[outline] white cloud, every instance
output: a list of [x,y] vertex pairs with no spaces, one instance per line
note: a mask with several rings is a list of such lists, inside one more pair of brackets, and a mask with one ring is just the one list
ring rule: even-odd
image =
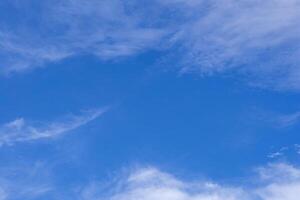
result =
[[[257,169],[257,173],[252,176],[243,179],[240,183],[233,185],[220,184],[202,179],[186,180],[160,170],[154,167],[141,168],[133,170],[127,175],[122,175],[113,181],[104,183],[98,182],[92,182],[81,189],[78,187],[61,190],[60,188],[55,186],[51,172],[44,173],[50,168],[41,163],[37,163],[32,166],[13,170],[12,173],[5,173],[0,181],[0,200],[19,199],[38,199],[41,197],[49,198],[54,197],[59,197],[59,199],[102,200],[177,200],[298,200],[300,188],[300,169],[294,166],[283,163],[271,164]],[[18,177],[11,175],[17,173],[22,176]],[[14,181],[11,181],[12,176]]]
[[300,171],[299,169],[289,165],[285,164],[279,164],[275,165],[270,165],[269,168],[264,168],[260,170],[262,180],[266,181],[266,185],[262,187],[257,189],[256,192],[261,198],[263,200],[296,200],[299,198],[300,184]]
[[[284,146],[275,151],[273,150],[273,152],[269,154],[268,155],[267,157],[271,159],[289,159],[291,157],[295,156],[299,156],[300,152],[300,145],[298,144],[293,144],[295,145],[290,145]],[[272,148],[274,149],[274,147]]]
[[[300,90],[300,21],[300,4],[298,0],[269,0],[265,1],[251,0],[242,1],[228,0],[211,0],[207,1],[187,0],[165,0],[148,2],[144,1],[138,1],[106,0],[102,1],[68,0],[64,1],[52,0],[40,1],[36,3],[29,0],[24,2],[20,1],[12,1],[18,15],[13,16],[16,23],[11,23],[7,21],[0,21],[3,26],[0,29],[0,44],[1,72],[9,73],[27,70],[39,66],[46,62],[55,62],[68,57],[83,54],[90,54],[95,55],[102,59],[110,59],[133,55],[152,49],[167,50],[174,53],[181,68],[181,73],[195,72],[207,75],[234,71],[247,78],[252,85],[280,90]],[[38,7],[38,11],[27,13],[32,8],[31,3]]]
[[280,163],[278,164],[271,164],[266,167],[260,168],[258,170],[258,175],[255,175],[255,182],[242,183],[238,186],[227,186],[214,183],[214,182],[201,180],[187,181],[178,178],[170,174],[161,171],[155,168],[151,168],[138,169],[127,176],[122,178],[113,186],[109,185],[109,187],[101,190],[99,185],[94,183],[87,187],[83,190],[79,199],[86,200],[98,200],[102,199],[109,200],[134,200],[138,199],[149,200],[272,200],[297,200],[299,196],[300,186],[300,169],[287,164]]
[[32,141],[40,139],[53,138],[59,136],[82,126],[95,119],[104,113],[107,109],[98,109],[96,110],[91,110],[83,112],[79,115],[71,115],[67,116],[60,120],[51,122],[29,122],[22,118],[19,118],[15,120],[0,126],[0,146],[5,145],[11,145],[18,142]]
[[285,155],[285,152],[289,150],[289,148],[287,147],[283,147],[281,148],[277,151],[269,154],[268,157],[269,158],[273,159],[276,158],[280,157]]
[[[3,26],[0,30],[0,57],[3,61],[1,65],[2,72],[9,73],[22,71],[42,66],[46,62],[55,62],[74,55],[83,54],[92,54],[104,59],[108,59],[125,56],[133,55],[147,49],[156,47],[166,32],[163,28],[156,28],[149,25],[144,25],[142,20],[132,12],[127,11],[128,7],[125,2],[118,0],[107,0],[101,1],[93,0],[89,1],[77,0],[58,1],[54,0],[47,0],[36,3],[31,1],[21,2],[7,2],[21,15],[15,15],[17,23],[14,25],[9,21],[2,21]],[[31,3],[40,8],[39,10],[33,12],[24,14],[30,10]]]
[[[182,27],[181,31],[177,35],[175,41],[184,46],[185,57],[182,63],[183,67],[182,72],[199,72],[205,74],[212,74],[220,72],[225,72],[229,70],[236,70],[248,75],[254,76],[249,80],[252,84],[279,89],[300,89],[300,80],[299,76],[300,72],[300,25],[299,16],[300,2],[297,0],[269,0],[265,1],[251,0],[245,1],[223,0],[219,1],[211,0],[196,6],[189,9],[185,6],[182,6],[186,12],[192,12],[193,14]],[[184,1],[176,1],[184,5]],[[189,4],[194,1],[187,1]]]

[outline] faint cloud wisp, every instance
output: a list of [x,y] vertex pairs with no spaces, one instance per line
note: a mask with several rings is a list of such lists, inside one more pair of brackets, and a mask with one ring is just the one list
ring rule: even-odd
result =
[[0,146],[5,145],[12,145],[19,142],[33,141],[36,140],[50,138],[54,138],[64,134],[82,126],[95,119],[102,115],[107,109],[98,109],[96,110],[83,111],[80,115],[69,115],[58,121],[48,122],[39,122],[35,123],[33,122],[29,122],[22,118],[19,118],[15,120],[0,126]]

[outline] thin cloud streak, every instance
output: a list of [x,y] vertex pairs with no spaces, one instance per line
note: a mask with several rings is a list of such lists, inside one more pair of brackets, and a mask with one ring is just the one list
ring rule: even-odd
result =
[[278,124],[279,124],[283,127],[287,127],[295,125],[299,123],[300,121],[300,112],[295,112],[295,113],[283,115],[279,116],[277,119]]
[[60,120],[51,122],[36,122],[38,123],[29,122],[22,118],[19,118],[15,120],[0,126],[0,146],[7,145],[12,145],[19,142],[33,141],[41,139],[47,139],[54,138],[69,132],[80,127],[101,116],[107,109],[99,109],[95,110],[83,111],[80,115],[71,115],[67,116]]
[[288,113],[284,113],[265,111],[267,110],[259,110],[261,111],[256,111],[256,118],[269,124],[274,127],[279,129],[296,127],[299,124],[300,120],[300,113],[299,111]]

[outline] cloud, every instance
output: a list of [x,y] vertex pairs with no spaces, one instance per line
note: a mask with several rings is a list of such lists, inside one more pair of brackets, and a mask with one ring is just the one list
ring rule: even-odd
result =
[[7,165],[0,167],[0,172],[1,176],[0,181],[0,200],[35,199],[39,199],[44,196],[49,195],[53,192],[54,187],[52,181],[52,175],[49,170],[49,162],[46,166],[46,163],[28,161],[27,159],[26,163],[21,162],[17,161],[18,165],[11,166]]
[[294,144],[292,145],[287,145],[277,149],[278,150],[274,150],[274,146],[272,153],[268,154],[268,156],[267,157],[271,159],[281,159],[289,160],[289,158],[297,156],[299,156],[300,152],[300,145],[298,144]]
[[230,200],[241,199],[247,199],[241,188],[232,188],[222,187],[214,183],[208,182],[187,182],[179,179],[170,174],[161,171],[155,168],[150,167],[142,169],[139,169],[133,172],[128,176],[118,181],[115,188],[107,194],[99,193],[94,185],[87,187],[82,193],[82,199],[85,200],[91,199],[96,200],[104,199],[109,200],[131,200],[135,199],[152,200],[211,200],[209,199],[217,200],[226,199]]
[[256,119],[267,123],[276,128],[281,128],[279,129],[286,128],[291,128],[295,127],[299,124],[300,120],[300,113],[299,111],[287,113],[278,112],[263,110],[256,110]]
[[281,125],[283,127],[293,126],[294,125],[299,123],[300,119],[300,112],[296,112],[291,114],[282,115],[277,118],[277,123]]
[[261,179],[265,181],[266,181],[266,185],[264,187],[256,189],[256,193],[260,196],[262,200],[296,200],[298,197],[300,189],[300,171],[299,169],[289,165],[285,164],[278,164],[276,165],[270,165],[269,168],[262,168],[260,171]]
[[242,200],[297,200],[299,195],[300,187],[300,169],[290,165],[282,163],[277,164],[273,164],[257,169],[258,175],[255,175],[256,184],[248,180],[248,184],[241,184],[238,186],[226,186],[214,183],[215,182],[199,180],[188,181],[178,178],[171,174],[163,172],[155,168],[151,167],[135,170],[127,176],[122,178],[112,187],[111,185],[102,192],[98,184],[92,184],[83,190],[79,199],[86,200],[98,200],[102,199],[109,200],[133,200],[137,199],[150,200]]
[[251,77],[250,83],[256,85],[263,87],[270,87],[276,89],[300,89],[300,58],[300,29],[299,14],[300,4],[298,0],[270,0],[261,2],[257,0],[242,1],[226,0],[217,1],[212,0],[200,3],[189,8],[185,5],[191,4],[195,1],[178,1],[175,1],[182,6],[177,8],[182,8],[184,13],[191,13],[176,36],[175,41],[183,48],[182,52],[184,56],[181,60],[182,69],[182,73],[195,72],[207,75],[231,71],[235,71],[241,72],[240,75],[246,75]]
[[19,118],[15,120],[0,126],[0,146],[5,145],[12,145],[19,142],[33,141],[36,140],[50,138],[54,138],[64,134],[82,126],[95,119],[102,115],[107,109],[99,109],[95,110],[83,111],[80,115],[71,115],[67,116],[60,120],[51,122],[35,122],[27,121],[23,118]]
[[[129,12],[130,6],[125,2],[118,0],[107,0],[101,1],[93,0],[89,1],[79,0],[70,0],[64,1],[50,0],[35,2],[30,0],[25,2],[17,1],[10,1],[2,3],[10,8],[10,13],[18,13],[17,15],[13,15],[10,20],[3,18],[0,22],[2,26],[0,29],[0,57],[3,61],[1,65],[2,72],[7,74],[15,72],[25,71],[37,67],[41,67],[45,63],[58,61],[68,57],[83,54],[90,54],[95,55],[102,59],[109,59],[133,55],[148,49],[155,48],[166,33],[166,30],[149,25],[143,24],[142,20],[132,12]],[[34,10],[35,6],[39,9]]]
[[85,54],[94,55],[101,59],[106,60],[135,55],[152,49],[169,52],[177,59],[171,59],[179,67],[181,73],[199,73],[203,75],[210,75],[231,72],[237,73],[237,77],[246,79],[251,85],[279,90],[300,90],[300,29],[299,14],[300,4],[298,0],[268,0],[263,2],[256,0],[239,1],[229,0],[211,0],[207,1],[183,0],[138,1],[107,0],[101,1],[68,0],[64,1],[53,0],[37,1],[19,1],[14,0],[2,3],[11,9],[6,12],[14,13],[8,21],[7,17],[0,18],[0,46],[1,72],[7,74],[24,71],[43,66],[45,63],[56,62],[69,57]]
[[272,159],[280,157],[285,155],[286,151],[290,150],[289,149],[288,147],[281,147],[278,151],[271,153],[268,155],[269,156],[267,157]]
[[55,185],[55,179],[49,168],[45,163],[38,162],[29,167],[24,166],[17,169],[1,171],[3,175],[0,180],[0,200],[19,199],[34,199],[58,197],[60,199],[97,200],[134,200],[138,199],[149,200],[297,200],[299,195],[300,185],[300,168],[284,163],[271,164],[255,169],[256,173],[252,176],[245,178],[237,184],[231,185],[223,183],[219,184],[215,182],[202,179],[198,179],[188,180],[160,170],[154,167],[137,168],[127,173],[117,177],[110,182],[101,182],[93,181],[83,187],[75,187],[73,186],[62,189]]

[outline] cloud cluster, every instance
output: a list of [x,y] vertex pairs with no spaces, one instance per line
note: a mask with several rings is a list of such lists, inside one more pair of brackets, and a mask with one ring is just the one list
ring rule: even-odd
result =
[[1,69],[2,73],[8,73],[28,70],[48,62],[55,62],[70,56],[82,54],[89,54],[97,56],[101,59],[109,59],[133,55],[152,49],[170,52],[175,55],[181,73],[189,73],[194,72],[208,75],[233,71],[249,79],[249,83],[258,86],[271,88],[279,90],[300,90],[300,29],[299,14],[300,4],[298,0],[267,0],[262,2],[257,0],[236,1],[232,0],[213,0],[203,1],[189,0],[185,1],[181,0],[140,1],[105,0],[101,1],[68,0],[64,1],[53,0],[37,1],[28,0],[26,1],[3,1],[12,8],[11,13],[17,13],[11,21],[6,18],[0,19],[0,47]]
[[4,174],[0,180],[0,200],[21,199],[32,199],[49,198],[85,200],[135,200],[139,199],[146,200],[298,200],[300,188],[300,168],[284,163],[269,164],[263,167],[257,168],[254,175],[244,179],[237,184],[233,185],[220,184],[202,179],[187,180],[162,171],[154,167],[138,168],[125,175],[124,174],[118,177],[111,182],[91,182],[83,187],[74,187],[62,189],[56,186],[48,166],[42,163],[37,163],[31,167],[24,167],[8,171]]
[[149,168],[139,169],[133,172],[128,176],[119,180],[115,186],[108,192],[99,192],[99,187],[97,188],[95,184],[93,184],[83,190],[80,199],[85,200],[134,200],[138,199],[149,200],[297,200],[299,196],[300,186],[300,169],[287,164],[280,163],[278,164],[270,164],[269,166],[257,169],[259,175],[255,175],[255,183],[249,184],[252,181],[248,180],[248,184],[241,184],[238,186],[226,186],[207,181],[184,181],[170,174],[161,171],[155,168]]
[[71,115],[67,116],[60,120],[51,122],[28,122],[22,118],[17,119],[13,121],[0,126],[0,146],[5,145],[12,145],[15,143],[21,142],[38,140],[39,139],[54,138],[61,135],[80,127],[95,119],[104,113],[106,109],[99,109],[93,110],[86,111],[78,115]]

